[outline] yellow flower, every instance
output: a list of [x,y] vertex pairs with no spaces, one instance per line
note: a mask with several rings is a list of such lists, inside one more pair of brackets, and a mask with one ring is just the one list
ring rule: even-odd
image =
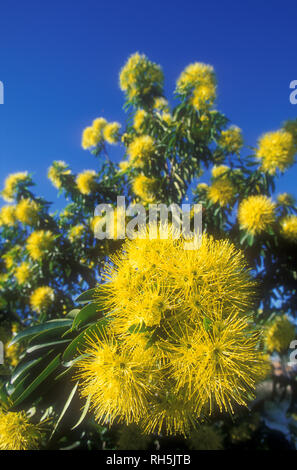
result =
[[189,439],[190,449],[197,450],[223,450],[223,437],[221,432],[216,428],[212,425],[203,424],[198,426],[196,430],[192,431]]
[[208,189],[208,197],[214,204],[219,203],[222,208],[232,203],[234,199],[236,191],[234,186],[231,181],[226,178],[221,178],[211,184]]
[[120,347],[115,336],[111,333],[105,332],[102,339],[96,335],[92,338],[88,337],[88,347],[86,350],[87,357],[78,363],[79,371],[79,376],[82,380],[81,393],[83,397],[91,396],[91,400],[95,413],[95,418],[101,423],[112,422],[116,418],[129,424],[137,421],[147,406],[151,393],[149,389],[148,374],[145,370],[148,366],[146,357],[151,355],[142,351],[142,358],[137,348],[130,348]]
[[230,153],[239,154],[241,149],[243,145],[243,141],[242,132],[240,128],[236,126],[232,126],[227,130],[221,131],[221,135],[219,141],[219,145]]
[[138,109],[135,114],[133,124],[134,127],[137,132],[141,132],[140,131],[144,123],[147,116],[147,112],[146,111],[142,109]]
[[297,242],[297,216],[295,215],[289,215],[284,218],[281,222],[281,232],[283,236],[283,237],[292,242]]
[[122,161],[119,163],[119,167],[121,171],[123,171],[127,170],[129,166],[129,162],[127,161]]
[[156,97],[154,101],[153,108],[157,110],[162,111],[168,112],[169,110],[168,101],[163,97]]
[[102,117],[100,117],[93,120],[92,126],[89,126],[85,128],[82,134],[82,148],[86,150],[86,149],[97,146],[102,140],[103,136],[103,132],[105,127],[107,123],[105,119]]
[[103,130],[103,136],[106,141],[110,144],[114,144],[118,142],[119,138],[119,131],[121,127],[121,125],[117,122],[107,123]]
[[91,194],[95,189],[97,184],[96,181],[96,172],[93,170],[86,170],[76,176],[76,183],[79,190],[82,194],[87,195]]
[[29,179],[28,172],[19,172],[12,174],[7,177],[4,184],[4,188],[2,192],[2,198],[8,202],[13,202],[14,197],[16,189],[18,184],[24,182],[29,181]]
[[54,244],[55,238],[54,234],[50,231],[38,230],[39,231],[32,232],[28,238],[26,243],[26,247],[32,259],[37,260],[43,258],[47,255],[48,251],[52,250]]
[[35,224],[38,219],[39,210],[39,206],[38,205],[35,201],[28,199],[23,199],[17,204],[16,209],[16,218],[21,222],[24,224],[31,225],[31,226]]
[[254,196],[250,196],[246,199],[241,202],[238,209],[238,219],[240,224],[243,229],[247,230],[250,234],[254,235],[259,234],[267,230],[275,221],[275,203],[272,202],[271,199],[263,195],[258,195]]
[[125,242],[121,251],[111,256],[103,274],[104,284],[99,285],[96,293],[101,309],[107,312],[109,321],[108,330],[90,338],[86,352],[88,356],[80,360],[79,369],[82,397],[90,396],[96,419],[101,423],[111,423],[116,419],[137,424],[147,433],[188,434],[202,414],[215,413],[218,409],[233,412],[234,404],[245,405],[251,397],[257,381],[262,378],[266,363],[258,348],[259,334],[254,328],[251,318],[254,290],[254,283],[241,253],[227,241],[217,241],[204,235],[199,249],[185,250],[183,238],[176,238],[172,229],[165,238],[165,231],[160,226],[157,238],[150,239],[149,228],[133,239]]
[[222,176],[227,176],[227,174],[230,170],[230,168],[226,165],[216,165],[212,168],[211,173],[213,178],[218,178]]
[[277,196],[277,201],[280,205],[287,206],[294,206],[295,202],[295,199],[293,195],[286,193],[282,193]]
[[155,151],[155,147],[153,138],[147,135],[143,135],[135,138],[129,146],[127,151],[129,156],[131,165],[137,167],[142,168],[149,159],[151,158]]
[[42,431],[40,425],[35,425],[30,422],[25,412],[24,411],[16,412],[5,412],[0,409],[0,450],[34,450],[39,448],[42,438]]
[[271,353],[275,351],[281,353],[286,352],[290,345],[291,341],[296,338],[295,328],[286,315],[282,316],[276,317],[272,323],[268,327],[266,331],[265,337],[267,348]]
[[69,234],[69,239],[71,242],[75,242],[76,241],[81,240],[82,237],[86,230],[84,226],[82,224],[78,224],[70,229]]
[[31,294],[30,299],[30,304],[33,310],[37,312],[37,313],[41,313],[47,309],[52,303],[54,299],[54,292],[52,288],[48,286],[42,286],[38,288]]
[[215,85],[210,83],[210,84],[201,85],[198,87],[194,89],[193,96],[191,100],[191,102],[194,108],[199,111],[203,111],[212,106],[215,100],[216,96],[216,87]]
[[27,282],[30,278],[31,273],[32,269],[29,263],[25,262],[23,262],[17,267],[14,274],[17,280],[18,284],[23,284]]
[[0,225],[6,225],[12,227],[16,224],[16,220],[15,211],[16,206],[14,205],[5,205],[1,208],[0,215]]
[[159,185],[158,184],[158,180],[155,178],[151,178],[147,177],[144,175],[140,174],[134,179],[132,187],[135,194],[139,197],[145,202],[149,202],[151,203],[155,201],[157,197],[156,193]]
[[163,74],[160,66],[148,60],[144,54],[135,53],[129,57],[129,59],[121,70],[120,75],[120,87],[127,95],[130,100],[143,95],[147,95],[153,92],[159,91],[160,94],[163,81]]
[[206,191],[207,191],[208,187],[209,186],[205,183],[199,183],[197,186],[197,188],[198,190],[203,192]]
[[13,255],[9,252],[4,255],[3,254],[3,258],[5,263],[6,268],[9,270],[13,268],[14,268],[15,264],[15,260]]
[[202,63],[197,62],[187,66],[180,76],[177,82],[177,91],[181,93],[187,92],[189,89],[196,88],[202,86],[216,85],[216,80],[214,70],[212,66]]
[[278,131],[266,133],[259,139],[258,148],[256,155],[261,162],[261,167],[263,171],[273,175],[279,170],[283,172],[294,163],[294,156],[296,151],[293,138],[291,134],[283,130],[278,130]]
[[102,132],[107,123],[107,121],[102,117],[100,117],[93,120],[92,127],[94,131],[98,133],[98,135],[101,135]]
[[48,168],[48,177],[52,183],[55,188],[60,189],[62,186],[62,181],[61,177],[71,174],[71,170],[69,169],[67,164],[63,161],[54,161],[52,166]]

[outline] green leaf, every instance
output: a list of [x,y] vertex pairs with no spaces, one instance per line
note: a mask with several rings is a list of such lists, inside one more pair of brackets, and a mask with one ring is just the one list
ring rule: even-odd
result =
[[28,348],[26,351],[29,354],[33,352],[41,349],[59,345],[63,344],[68,343],[72,340],[70,339],[66,340],[60,340],[52,342],[40,344],[38,344]]
[[72,323],[72,319],[58,319],[54,320],[51,320],[42,324],[27,328],[18,333],[15,337],[11,340],[10,345],[12,345],[20,341],[29,339],[36,335],[37,335],[44,331],[47,331],[55,329],[58,330],[66,328],[64,327],[69,327]]
[[18,397],[17,394],[18,386],[16,390],[16,391],[12,393],[11,397],[13,401],[13,407],[17,406],[25,400],[41,383],[45,381],[45,380],[49,375],[53,373],[53,372],[60,364],[60,358],[61,354],[59,353],[48,365]]
[[73,322],[72,329],[76,328],[87,322],[97,316],[98,317],[100,318],[100,314],[97,309],[98,305],[95,303],[89,303],[81,309],[79,313],[75,318]]
[[39,357],[39,358],[31,360],[25,363],[20,365],[15,369],[10,381],[11,384],[14,384],[18,382],[23,375],[29,371],[29,369],[30,369],[36,365],[41,361],[42,361],[43,357]]
[[69,396],[58,419],[51,434],[50,439],[51,439],[61,421],[66,412],[69,407],[72,400],[75,394],[78,387],[79,382],[77,382],[71,391]]
[[86,403],[83,409],[83,411],[78,421],[71,429],[72,430],[73,430],[79,426],[83,421],[89,409],[91,400],[91,395],[89,395],[87,399]]
[[69,361],[74,358],[73,357],[76,352],[77,352],[78,348],[84,344],[86,337],[86,336],[93,335],[91,334],[95,332],[98,333],[107,323],[107,318],[103,318],[96,323],[90,326],[84,330],[69,344],[64,352],[62,359],[64,363]]
[[94,295],[97,290],[97,288],[93,288],[91,289],[90,289],[81,294],[79,297],[77,297],[75,301],[79,303],[86,303],[90,302],[94,300]]

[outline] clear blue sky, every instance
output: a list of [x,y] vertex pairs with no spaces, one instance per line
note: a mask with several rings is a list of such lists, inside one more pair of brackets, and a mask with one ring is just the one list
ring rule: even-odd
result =
[[[169,99],[176,79],[183,68],[194,60],[213,64],[218,77],[219,93],[217,108],[243,129],[247,145],[255,145],[259,135],[267,131],[277,129],[284,120],[297,117],[297,106],[289,103],[289,83],[297,77],[297,0],[247,0],[243,2],[236,0],[207,1],[191,0],[110,1],[90,0],[13,1],[3,0],[0,7],[0,79],[5,85],[5,104],[0,106],[0,176],[1,184],[8,173],[27,170],[34,173],[38,192],[54,202],[57,193],[46,177],[47,168],[55,158],[65,160],[76,171],[95,167],[95,158],[80,148],[81,130],[95,118],[103,114],[108,120],[124,120],[123,97],[118,85],[118,73],[128,56],[136,51],[146,54],[152,60],[162,65],[166,79],[166,88]],[[295,166],[278,182],[278,191],[291,191],[297,196],[296,182],[297,172]]]

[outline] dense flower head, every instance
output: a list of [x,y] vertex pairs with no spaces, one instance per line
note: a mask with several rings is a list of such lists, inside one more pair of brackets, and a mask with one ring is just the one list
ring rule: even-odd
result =
[[100,117],[93,120],[92,126],[89,126],[84,129],[82,135],[82,139],[81,144],[83,149],[88,149],[96,146],[102,141],[103,137],[103,131],[107,123],[107,121],[102,117]]
[[222,148],[230,153],[235,154],[239,154],[241,149],[243,145],[243,141],[242,132],[240,128],[236,126],[232,126],[228,129],[222,131],[220,136],[219,143],[219,144]]
[[132,141],[127,150],[128,156],[129,154],[129,159],[131,166],[142,168],[145,164],[151,158],[155,151],[155,146],[154,141],[152,137],[148,135],[144,135],[137,137]]
[[4,188],[2,192],[2,196],[5,201],[9,202],[13,202],[16,190],[19,183],[30,182],[31,180],[29,176],[27,171],[25,172],[20,172],[14,173],[8,176],[5,181],[4,186]]
[[39,230],[31,233],[27,240],[26,247],[32,259],[37,260],[45,257],[49,251],[53,248],[54,244],[55,238],[54,234],[50,231]]
[[51,287],[47,286],[40,286],[42,287],[38,287],[35,291],[34,290],[30,297],[30,304],[33,310],[37,312],[37,313],[41,313],[47,309],[52,303],[54,299],[54,291]]
[[7,204],[2,207],[0,211],[0,226],[5,225],[11,227],[15,226],[16,222],[16,216],[15,212],[16,206],[11,204],[9,205]]
[[103,137],[107,143],[108,142],[110,144],[114,144],[118,142],[119,138],[119,131],[121,127],[121,125],[117,122],[113,122],[106,124],[106,125],[103,130]]
[[208,197],[214,204],[218,203],[222,208],[230,204],[234,201],[235,193],[236,195],[236,190],[234,186],[231,181],[226,178],[221,178],[211,184],[208,189]]
[[93,170],[85,170],[77,175],[76,179],[76,183],[78,190],[82,193],[80,194],[89,195],[95,190],[97,184],[96,181],[96,172]]
[[255,286],[241,252],[227,241],[217,241],[204,235],[199,249],[186,250],[183,239],[170,227],[158,227],[157,238],[150,239],[150,229],[144,229],[133,239],[125,242],[121,251],[111,256],[103,274],[104,283],[98,286],[97,293],[101,308],[107,312],[108,328],[104,334],[90,339],[86,352],[88,356],[79,361],[82,396],[89,396],[98,422],[113,422],[116,418],[128,423],[135,422],[147,433],[187,434],[203,414],[221,410],[233,411],[234,404],[245,405],[255,387],[256,381],[262,378],[266,364],[258,347],[259,333],[254,329],[250,315]]
[[226,165],[216,165],[212,168],[211,173],[213,178],[218,178],[224,176],[224,177],[227,176],[228,172],[230,171],[230,167],[229,167]]
[[147,112],[146,111],[142,109],[138,109],[135,114],[134,116],[133,125],[136,131],[139,132],[140,132],[145,121],[147,116]]
[[40,209],[37,203],[31,199],[25,198],[26,199],[21,199],[18,203],[16,207],[16,211],[15,212],[17,220],[23,224],[33,226],[37,222]]
[[48,177],[52,183],[55,188],[59,189],[62,187],[62,181],[61,177],[72,174],[71,173],[71,171],[68,166],[64,161],[54,161],[52,166],[48,168]]
[[42,438],[42,431],[40,425],[36,425],[32,424],[24,411],[16,412],[7,412],[0,410],[0,450],[34,450],[39,448]]
[[295,215],[288,215],[281,220],[281,232],[283,237],[288,240],[295,243],[297,242],[297,216]]
[[296,338],[296,334],[294,325],[290,322],[289,318],[285,315],[276,317],[268,327],[265,336],[266,345],[269,352],[276,352],[283,353],[287,351],[290,345],[291,341]]
[[131,55],[126,63],[120,72],[120,87],[127,95],[128,99],[132,100],[132,99],[152,94],[155,95],[160,95],[162,91],[163,81],[163,74],[160,66],[152,62],[143,54],[136,53]]
[[146,176],[142,174],[139,174],[134,180],[132,185],[135,195],[145,202],[147,202],[151,203],[155,201],[157,197],[158,181],[156,178],[151,178]]
[[282,193],[277,196],[277,200],[278,204],[285,206],[291,206],[295,205],[296,201],[293,195],[292,195],[288,193]]
[[17,281],[20,285],[25,283],[30,279],[31,275],[32,268],[28,262],[22,262],[16,269],[14,274]]
[[213,67],[209,65],[197,62],[186,67],[177,81],[177,92],[181,94],[191,94],[191,102],[194,108],[200,111],[203,111],[212,106],[216,97],[216,79]]
[[167,100],[163,97],[158,97],[154,99],[153,107],[155,110],[168,112],[169,110],[169,105]]
[[292,134],[282,129],[274,132],[269,132],[265,134],[259,139],[257,152],[256,153],[257,158],[261,161],[261,166],[262,170],[270,174],[274,175],[278,170],[283,172],[294,163],[294,157],[296,150]]
[[238,211],[238,219],[241,227],[249,232],[250,234],[255,235],[264,232],[271,227],[271,226],[275,221],[275,203],[273,203],[271,199],[266,196],[262,195],[257,195],[255,196],[250,196],[242,201],[239,206]]

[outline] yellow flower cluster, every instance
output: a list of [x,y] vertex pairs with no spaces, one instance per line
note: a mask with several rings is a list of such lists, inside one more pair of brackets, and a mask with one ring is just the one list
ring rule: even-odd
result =
[[195,109],[202,111],[212,106],[216,97],[216,79],[213,67],[203,63],[197,62],[188,66],[181,74],[177,82],[177,91],[181,94],[186,94],[191,93],[192,95],[191,102]]
[[209,187],[207,193],[208,197],[212,203],[216,204],[217,202],[221,207],[225,207],[233,202],[236,194],[236,190],[234,186],[231,181],[224,177],[221,178],[213,182]]
[[238,218],[240,226],[252,235],[256,235],[261,233],[267,230],[275,221],[275,203],[273,203],[271,199],[266,196],[262,195],[257,195],[255,196],[250,196],[242,201],[239,206],[238,211]]
[[16,217],[15,210],[16,206],[14,205],[5,205],[1,208],[0,213],[0,226],[5,225],[11,227],[15,226],[16,222]]
[[87,149],[93,147],[94,147],[99,144],[98,143],[102,141],[103,137],[102,133],[107,123],[107,122],[104,118],[100,117],[94,120],[91,126],[86,127],[83,132],[82,137],[82,147],[83,149]]
[[25,283],[30,279],[31,273],[32,268],[28,262],[22,262],[16,269],[14,274],[17,281],[20,285]]
[[17,185],[20,183],[29,181],[29,179],[28,172],[18,172],[13,174],[12,174],[7,177],[4,184],[4,188],[2,192],[2,196],[5,201],[9,202],[13,202]]
[[96,172],[93,170],[86,170],[77,175],[76,180],[77,187],[80,192],[85,195],[88,195],[92,193],[95,189],[97,184],[96,181]]
[[26,242],[26,247],[32,259],[35,260],[41,259],[45,257],[49,251],[53,248],[54,244],[55,238],[54,234],[50,231],[39,230],[31,233]]
[[83,236],[86,230],[82,223],[71,228],[69,232],[69,239],[72,243],[73,242],[80,240]]
[[239,154],[241,149],[243,145],[243,141],[242,132],[240,128],[236,126],[231,126],[229,129],[222,131],[220,136],[219,143],[219,144],[222,148],[230,153],[235,154]]
[[258,147],[256,154],[257,158],[261,161],[261,167],[263,171],[273,175],[279,170],[283,172],[294,163],[294,157],[296,150],[293,137],[290,133],[281,129],[277,131],[264,134],[259,140]]
[[169,107],[168,102],[164,97],[157,97],[154,101],[153,107],[155,110],[168,112],[169,111]]
[[90,396],[96,419],[102,423],[112,423],[116,418],[128,424],[135,422],[147,433],[186,434],[203,413],[212,413],[219,409],[233,412],[233,404],[245,405],[255,387],[255,382],[262,377],[265,366],[262,354],[258,349],[258,332],[253,329],[249,314],[253,300],[254,285],[241,253],[227,241],[216,241],[204,235],[200,249],[184,250],[184,241],[170,232],[166,239],[161,228],[158,238],[150,241],[148,231],[133,240],[126,241],[122,251],[112,256],[105,272],[105,284],[99,286],[97,293],[100,304],[108,312],[109,328],[89,337],[85,357],[79,363],[80,390],[83,397]]
[[276,317],[272,323],[267,329],[265,336],[266,345],[269,352],[276,352],[283,353],[287,351],[289,347],[292,340],[296,339],[295,327],[290,321],[286,315],[282,316]]
[[281,222],[281,232],[284,238],[292,242],[296,243],[297,241],[297,216],[295,215],[287,215]]
[[135,195],[145,202],[150,203],[154,202],[157,199],[158,181],[156,178],[151,178],[141,174],[134,179],[132,186]]
[[33,310],[37,312],[38,313],[42,313],[42,312],[47,310],[48,308],[52,303],[54,299],[54,292],[52,288],[48,286],[40,286],[42,287],[39,287],[31,294],[30,299],[30,304]]
[[148,135],[144,135],[135,138],[130,144],[127,150],[129,157],[129,161],[130,165],[136,168],[143,168],[144,166],[149,160],[153,155],[155,151],[155,145],[154,141],[152,137]]
[[121,127],[121,125],[117,122],[111,122],[113,123],[109,123],[104,127],[103,132],[103,136],[106,141],[110,144],[114,144],[118,142],[119,138],[119,131]]
[[32,424],[24,411],[16,412],[5,412],[0,409],[0,450],[34,450],[39,448],[42,438],[41,426]]
[[121,70],[119,79],[120,83],[120,87],[122,91],[126,92],[127,96],[131,100],[140,96],[149,95],[152,91],[161,90],[163,82],[163,74],[160,66],[148,60],[148,58],[143,54],[135,53],[129,57],[129,59]]
[[230,168],[226,165],[216,165],[212,168],[211,173],[213,178],[219,178],[223,176],[227,176],[227,175],[230,170]]
[[21,201],[17,204],[15,214],[18,221],[26,225],[30,225],[31,226],[35,225],[38,219],[38,215],[40,210],[38,204],[34,201],[27,198],[23,199],[21,199]]
[[147,116],[147,112],[146,111],[142,109],[138,109],[135,114],[134,117],[133,125],[136,131],[139,132],[140,132]]
[[52,182],[53,186],[59,189],[62,187],[62,182],[61,177],[67,175],[71,174],[71,170],[69,169],[67,164],[63,161],[54,161],[52,166],[48,168],[48,174],[47,174],[50,181]]

